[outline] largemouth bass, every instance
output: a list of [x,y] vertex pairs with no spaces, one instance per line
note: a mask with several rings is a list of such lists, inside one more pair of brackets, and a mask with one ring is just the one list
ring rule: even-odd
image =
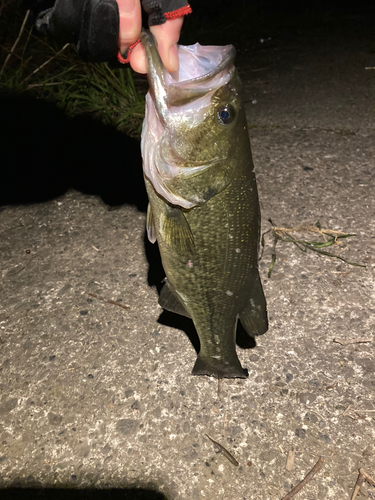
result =
[[236,352],[235,338],[238,318],[250,337],[262,334],[268,329],[266,304],[258,271],[258,257],[260,222],[260,211],[247,127],[241,92],[241,81],[234,66],[235,50],[233,46],[179,46],[180,71],[172,76],[165,69],[158,53],[155,40],[150,32],[143,31],[140,39],[146,51],[150,90],[146,97],[146,114],[143,126],[141,146],[145,181],[149,200],[147,219],[147,231],[150,242],[158,241],[162,261],[167,279],[160,294],[159,303],[164,309],[190,317],[194,322],[200,341],[200,351],[191,374],[231,378],[246,378]]

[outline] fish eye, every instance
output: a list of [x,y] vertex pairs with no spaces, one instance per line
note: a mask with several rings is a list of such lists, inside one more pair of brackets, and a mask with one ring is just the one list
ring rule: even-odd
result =
[[217,111],[217,116],[220,123],[224,125],[230,124],[233,120],[235,116],[235,112],[233,107],[229,104],[220,107]]

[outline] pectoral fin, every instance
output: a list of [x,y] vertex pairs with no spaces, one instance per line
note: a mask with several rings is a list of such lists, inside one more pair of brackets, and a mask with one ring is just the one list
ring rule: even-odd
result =
[[258,273],[255,279],[254,279],[251,297],[247,306],[239,317],[242,325],[250,337],[253,337],[264,334],[268,328],[268,323],[266,303],[261,282]]
[[146,225],[148,238],[151,243],[155,243],[157,239],[155,225],[152,210],[150,203],[149,202],[147,210],[147,214]]
[[171,289],[167,281],[164,285],[161,291],[159,299],[159,305],[164,309],[171,312],[190,318],[190,316],[185,309],[183,305],[179,299],[174,293]]
[[181,209],[175,208],[165,205],[165,209],[162,213],[160,219],[160,230],[161,236],[165,243],[173,248],[173,251],[181,255],[193,256],[195,252],[194,238],[189,225]]

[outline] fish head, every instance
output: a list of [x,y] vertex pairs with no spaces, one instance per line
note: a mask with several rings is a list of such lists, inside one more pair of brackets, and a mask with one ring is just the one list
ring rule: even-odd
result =
[[148,32],[143,32],[141,38],[148,61],[150,90],[146,98],[146,113],[142,136],[142,150],[145,174],[149,179],[158,193],[170,203],[187,209],[203,204],[229,184],[232,175],[240,138],[239,130],[246,130],[246,120],[242,103],[241,82],[234,65],[235,50],[233,46],[202,46],[198,44],[178,47],[180,66],[179,72],[169,74],[163,64],[158,53],[155,38]]

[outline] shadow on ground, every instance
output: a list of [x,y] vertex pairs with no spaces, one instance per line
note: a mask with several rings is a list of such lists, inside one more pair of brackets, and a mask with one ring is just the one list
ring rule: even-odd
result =
[[122,489],[105,489],[100,490],[92,489],[84,489],[80,490],[76,489],[54,488],[9,488],[0,491],[0,495],[2,499],[7,500],[65,500],[69,494],[69,500],[158,500],[167,500],[164,495],[151,489],[138,488]]
[[36,203],[46,201],[62,195],[69,189],[73,188],[86,194],[99,195],[107,205],[135,204],[139,210],[145,210],[147,203],[147,197],[144,185],[139,142],[119,132],[114,128],[102,124],[88,116],[77,116],[70,119],[52,103],[22,95],[2,93],[0,99],[1,172],[0,193],[0,205]]

